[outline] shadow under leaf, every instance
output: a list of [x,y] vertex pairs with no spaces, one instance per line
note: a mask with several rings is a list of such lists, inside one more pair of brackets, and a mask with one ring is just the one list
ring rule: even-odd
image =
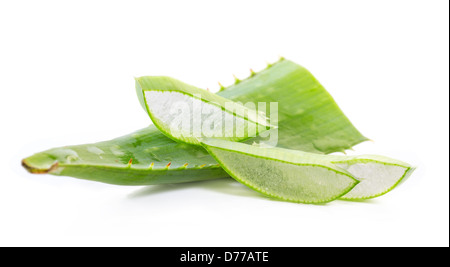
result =
[[132,199],[137,198],[149,196],[157,194],[163,194],[167,192],[171,192],[177,190],[182,190],[195,187],[220,193],[230,195],[246,197],[266,198],[265,196],[247,187],[232,179],[228,178],[221,178],[219,179],[191,182],[176,184],[166,184],[147,186],[135,191],[127,196]]

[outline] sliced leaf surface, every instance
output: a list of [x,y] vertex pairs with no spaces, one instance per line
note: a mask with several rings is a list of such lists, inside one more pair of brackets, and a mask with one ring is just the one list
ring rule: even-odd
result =
[[[308,179],[303,178],[307,183],[311,183],[312,188],[316,186],[315,182],[335,190],[335,186],[332,182],[324,183],[322,179],[329,177],[315,169],[300,168],[296,171],[284,164],[273,163],[274,159],[291,163],[305,163],[312,162],[313,165],[330,167],[350,175],[360,182],[340,198],[350,200],[359,200],[377,197],[387,193],[409,177],[414,170],[412,166],[404,162],[383,156],[373,155],[344,156],[328,155],[323,155],[287,149],[262,147],[211,139],[206,139],[203,143],[208,150],[228,173],[237,180],[263,193],[264,185],[270,184],[278,190],[278,185],[286,187],[283,181],[290,180],[291,176],[305,173],[309,175]],[[290,190],[285,188],[279,192],[287,192]],[[322,192],[317,187],[317,192]]]
[[297,153],[286,149],[258,147],[246,144],[215,139],[203,139],[202,144],[208,151],[233,178],[240,182],[261,193],[274,198],[292,202],[309,203],[323,203],[331,201],[342,196],[351,190],[358,182],[352,175],[321,157],[311,153]]
[[380,196],[392,190],[398,185],[406,180],[411,175],[415,168],[404,162],[386,157],[375,155],[363,155],[359,156],[322,156],[325,157],[329,157],[331,162],[335,165],[346,170],[361,182],[348,193],[342,197],[342,199],[355,200],[367,199]]
[[145,76],[136,78],[136,89],[140,98],[140,102],[144,104],[146,110],[156,127],[167,136],[172,139],[190,144],[199,145],[198,138],[211,137],[233,141],[241,141],[256,136],[270,126],[267,117],[255,109],[251,109],[241,104],[207,91],[169,77],[155,76]]

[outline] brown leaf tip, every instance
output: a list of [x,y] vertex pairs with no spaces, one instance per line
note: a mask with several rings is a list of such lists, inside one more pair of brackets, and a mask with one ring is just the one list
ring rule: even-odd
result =
[[26,160],[24,158],[21,163],[24,168],[29,172],[35,174],[46,174],[51,172],[57,169],[59,164],[56,162],[48,168],[46,169],[40,169],[32,166],[28,164]]

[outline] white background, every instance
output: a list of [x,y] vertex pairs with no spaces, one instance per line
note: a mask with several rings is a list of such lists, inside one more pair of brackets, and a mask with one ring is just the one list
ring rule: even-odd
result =
[[[0,1],[0,86],[1,90],[0,187],[0,245],[5,246],[449,246],[449,68],[448,1],[210,1]],[[233,82],[233,74],[245,79],[251,68],[258,71],[281,55],[308,68],[333,96],[348,117],[363,134],[375,141],[355,146],[355,153],[375,153],[400,159],[419,167],[408,181],[389,193],[376,199],[359,202],[337,201],[324,205],[303,205],[270,200],[231,180],[224,180],[178,185],[135,187],[116,186],[58,176],[29,174],[19,165],[22,158],[51,147],[99,141],[113,138],[147,126],[151,121],[142,110],[135,95],[133,77],[145,75],[168,75],[202,88],[218,89],[217,81],[227,85]]]

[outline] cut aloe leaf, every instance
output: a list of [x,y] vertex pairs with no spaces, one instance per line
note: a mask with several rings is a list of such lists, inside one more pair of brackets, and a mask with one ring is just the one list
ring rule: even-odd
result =
[[403,182],[411,175],[415,168],[404,162],[386,157],[375,155],[364,155],[360,156],[321,156],[324,157],[329,157],[331,162],[335,165],[346,170],[361,182],[348,193],[342,197],[342,199],[353,200],[357,200],[373,198],[383,195],[395,188],[398,185]]
[[[216,161],[201,147],[178,143],[168,138],[153,125],[138,131],[112,140],[97,143],[56,148],[41,152],[24,159],[22,163],[27,170],[33,173],[45,173],[68,176],[115,184],[142,185],[164,183],[174,183],[223,177],[228,175],[218,166]],[[245,102],[278,102],[278,138],[276,146],[323,154],[349,149],[354,145],[367,140],[350,122],[323,87],[306,69],[288,60],[281,60],[266,69],[219,92],[218,95],[236,101]],[[145,105],[141,96],[141,104]],[[254,142],[254,138],[247,141]],[[269,110],[266,116],[271,115]],[[138,94],[143,92],[138,89]]]
[[200,145],[198,138],[211,137],[233,141],[241,141],[251,137],[255,137],[261,132],[269,128],[268,118],[262,113],[226,98],[169,77],[155,76],[145,76],[136,78],[136,88],[140,102],[144,104],[147,111],[155,126],[163,133],[170,138],[179,141],[195,145]]
[[[237,180],[261,192],[261,185],[267,182],[259,179],[270,181],[280,181],[291,178],[291,175],[286,167],[286,171],[281,168],[271,172],[264,169],[272,169],[270,160],[280,160],[284,162],[290,162],[295,159],[308,160],[320,163],[321,166],[334,166],[335,170],[344,171],[360,182],[346,194],[341,196],[341,199],[354,200],[359,200],[377,197],[382,195],[392,190],[399,184],[407,179],[415,169],[411,166],[404,162],[386,157],[375,155],[345,156],[327,155],[322,155],[287,149],[262,147],[211,139],[207,139],[202,142],[206,148],[229,174]],[[309,174],[320,182],[321,176],[316,172],[310,171]],[[272,177],[266,177],[266,175],[272,175]],[[284,175],[286,178],[279,178]]]
[[359,181],[354,178],[351,174],[344,170],[316,155],[311,153],[298,153],[285,149],[258,147],[241,143],[215,139],[203,139],[202,144],[208,151],[219,163],[226,172],[236,180],[253,189],[263,194],[274,198],[292,202],[307,203],[322,203],[329,202],[342,196],[348,192],[357,185]]

